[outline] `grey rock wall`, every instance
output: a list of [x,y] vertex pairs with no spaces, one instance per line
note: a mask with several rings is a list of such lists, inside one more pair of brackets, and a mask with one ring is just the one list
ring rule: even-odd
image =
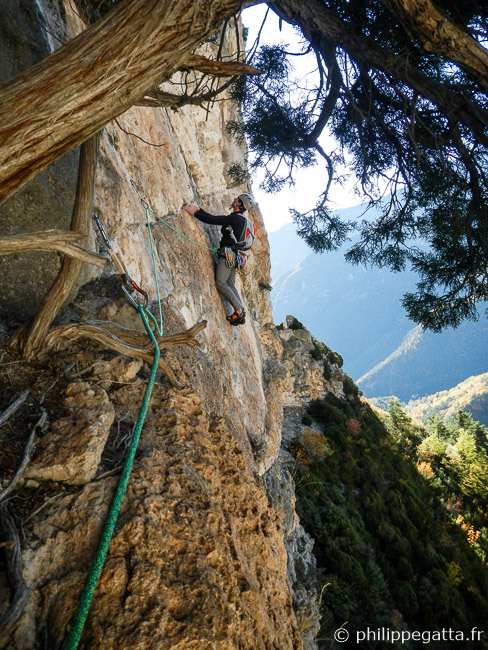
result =
[[[0,84],[7,81],[45,57],[55,48],[66,41],[66,27],[64,4],[55,0],[1,0],[0,5]],[[56,162],[23,187],[0,207],[0,235],[4,235],[56,228],[67,229],[70,223],[77,177],[78,155],[77,149]],[[33,252],[32,253],[0,258],[0,320],[12,324],[22,322],[35,313],[42,297],[54,280],[60,265],[59,255],[49,253]]]

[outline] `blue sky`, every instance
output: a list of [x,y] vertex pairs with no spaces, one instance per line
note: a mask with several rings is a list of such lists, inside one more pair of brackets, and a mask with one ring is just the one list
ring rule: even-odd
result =
[[[298,171],[295,175],[296,185],[292,188],[287,188],[276,194],[268,194],[259,189],[259,174],[253,181],[253,191],[262,211],[266,227],[269,232],[276,230],[286,223],[291,221],[289,208],[292,207],[300,211],[310,210],[315,204],[321,190],[325,189],[327,178],[324,164],[319,163],[316,167]],[[261,43],[277,43],[281,42],[291,45],[297,52],[299,40],[294,29],[284,21],[280,32],[278,16],[270,11],[266,24],[261,36]],[[242,23],[249,29],[248,42],[249,46],[253,45],[268,6],[262,4],[245,9],[242,14]],[[332,186],[329,194],[333,207],[340,209],[356,205],[361,202],[353,192],[353,182],[345,186]],[[323,134],[321,144],[326,151],[331,151],[336,145],[332,139]],[[301,77],[306,74],[308,68],[304,67],[296,70]],[[294,64],[304,66],[303,57],[296,57]]]

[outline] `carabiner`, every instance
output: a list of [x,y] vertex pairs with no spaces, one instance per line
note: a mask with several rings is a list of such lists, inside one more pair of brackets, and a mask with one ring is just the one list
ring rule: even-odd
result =
[[127,276],[126,286],[130,286],[143,297],[141,302],[139,303],[133,300],[132,295],[131,297],[127,290],[124,286],[122,287],[125,294],[130,297],[132,303],[136,302],[138,308],[141,303],[146,310],[148,304],[148,293],[138,286],[136,282]]
[[140,305],[142,305],[145,311],[147,309],[148,301],[148,294],[145,292],[141,291],[144,297],[142,301],[141,302],[137,302],[129,292],[123,284],[122,286],[122,290],[128,300],[135,309],[138,310]]
[[96,224],[105,244],[109,250],[112,250],[112,248],[110,240],[105,230],[105,229],[98,216],[94,211],[93,214],[93,219],[95,220]]
[[130,182],[132,186],[139,198],[144,209],[146,210],[150,209],[149,203],[143,198],[134,181],[131,178]]
[[[112,260],[119,271],[122,283],[122,290],[132,305],[138,310],[140,303],[146,310],[148,303],[148,295],[129,275],[125,266],[113,249],[110,240],[102,223],[97,214],[94,211],[93,216],[99,231],[108,250],[108,252]],[[141,302],[137,302],[131,295],[127,288],[131,287],[143,297]]]

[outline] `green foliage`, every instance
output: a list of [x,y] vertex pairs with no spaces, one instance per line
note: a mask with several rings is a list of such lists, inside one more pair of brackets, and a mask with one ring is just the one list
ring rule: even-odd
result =
[[345,374],[343,385],[344,392],[346,396],[359,397],[359,390],[353,379],[349,375]]
[[[387,627],[391,630],[433,630],[450,627],[468,632],[474,625],[482,628],[488,616],[488,569],[475,553],[464,531],[454,523],[443,503],[441,484],[434,486],[418,472],[417,464],[426,462],[424,457],[441,458],[455,439],[456,457],[465,470],[464,476],[472,476],[473,463],[480,462],[479,452],[486,440],[478,430],[479,442],[474,444],[476,425],[464,416],[458,416],[464,427],[454,435],[450,428],[433,419],[430,433],[414,424],[397,403],[392,403],[385,418],[386,427],[366,404],[357,399],[340,399],[330,393],[324,399],[311,402],[308,415],[322,427],[326,453],[311,455],[302,441],[296,448],[302,455],[297,467],[297,508],[301,522],[314,539],[320,585],[327,585],[322,594],[323,608],[321,638],[327,638],[346,621],[352,639],[358,630]],[[478,489],[477,497],[481,497],[480,481],[473,479],[471,490]],[[378,643],[365,640],[361,647],[378,649]]]
[[325,374],[326,363],[329,373],[331,369],[327,366],[330,364],[337,365],[340,369],[343,364],[343,359],[341,355],[336,352],[332,350],[326,345],[322,342],[313,337],[312,336],[312,341],[314,348],[310,353],[312,357],[316,360],[324,360],[324,372]]
[[[275,192],[294,182],[295,169],[310,166],[320,160],[325,167],[324,190],[314,208],[307,212],[291,210],[300,235],[317,252],[337,249],[354,229],[360,233],[345,257],[353,263],[386,266],[397,272],[411,266],[418,274],[417,290],[406,293],[402,302],[410,318],[435,331],[478,317],[476,305],[488,299],[486,224],[488,220],[488,104],[485,79],[466,66],[443,56],[442,52],[420,45],[411,29],[381,0],[359,0],[355,2],[312,0],[309,12],[282,6],[281,13],[303,31],[302,55],[311,49],[314,56],[315,78],[311,73],[305,80],[294,77],[291,55],[283,45],[260,48],[252,62],[264,74],[237,82],[232,96],[241,106],[244,122],[228,127],[242,144],[246,140],[252,154],[250,167],[264,170],[263,188]],[[328,200],[329,189],[338,172],[347,157],[348,170],[356,176],[363,197],[382,211],[378,218],[347,222],[334,213]],[[447,20],[465,30],[466,38],[485,43],[488,33],[488,12],[482,3],[448,1],[441,4]],[[327,126],[338,144],[325,152],[318,139]]]
[[451,513],[452,520],[459,523],[462,527],[470,544],[482,559],[488,559],[488,463],[487,458],[488,432],[486,428],[475,421],[470,414],[459,411],[455,420],[446,424],[435,413],[430,417],[427,430],[416,427],[413,435],[414,426],[398,404],[391,402],[385,424],[403,450],[406,440],[410,438],[415,441],[416,452],[409,446],[410,458],[419,462],[420,469]]

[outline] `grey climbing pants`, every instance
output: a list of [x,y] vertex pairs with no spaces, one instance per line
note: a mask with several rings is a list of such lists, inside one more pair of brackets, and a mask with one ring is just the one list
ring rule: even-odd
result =
[[236,310],[245,308],[235,286],[236,270],[235,268],[229,268],[225,262],[225,258],[218,257],[216,272],[216,285],[218,292],[226,298]]

